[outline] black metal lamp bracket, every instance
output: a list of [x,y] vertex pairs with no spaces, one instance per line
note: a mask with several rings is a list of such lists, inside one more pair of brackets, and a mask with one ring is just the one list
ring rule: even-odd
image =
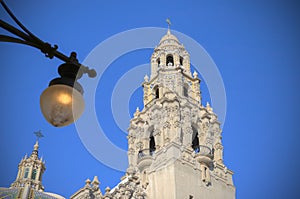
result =
[[39,49],[43,54],[44,52],[45,56],[51,59],[55,57],[67,63],[69,63],[75,65],[79,69],[82,74],[88,74],[89,77],[95,77],[97,72],[93,69],[89,69],[89,67],[85,66],[78,62],[75,52],[71,52],[70,56],[66,56],[66,55],[58,51],[58,46],[56,45],[52,46],[52,45],[48,43],[43,41],[37,37],[26,28],[14,15],[4,2],[5,1],[1,0],[0,2],[3,7],[9,15],[14,21],[21,29],[21,30],[7,23],[2,20],[0,20],[0,27],[4,29],[12,34],[18,37],[14,37],[6,35],[0,35],[0,42],[6,42],[17,43],[26,45]]

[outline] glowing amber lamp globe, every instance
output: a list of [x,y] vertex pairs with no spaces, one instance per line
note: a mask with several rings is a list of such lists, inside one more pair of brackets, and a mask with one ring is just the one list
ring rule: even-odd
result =
[[58,85],[53,85],[49,87],[41,94],[40,101],[41,110],[44,116],[49,123],[56,127],[60,127],[68,125],[74,122],[80,117],[84,110],[84,101],[83,97],[81,93],[75,89],[69,86],[61,84],[56,84]]
[[42,113],[46,119],[51,124],[56,127],[60,127],[68,125],[74,122],[80,117],[84,110],[83,87],[76,81],[82,76],[82,72],[76,64],[69,62],[60,65],[58,69],[59,77],[54,79],[50,81],[49,86],[41,95],[40,100],[40,106]]
[[83,97],[81,93],[75,89],[69,86],[61,84],[56,84],[58,85],[53,85],[47,88],[41,95],[40,100],[40,104],[42,113],[46,119],[51,124],[56,127],[60,127],[68,125],[74,122],[80,117],[84,110],[84,101]]

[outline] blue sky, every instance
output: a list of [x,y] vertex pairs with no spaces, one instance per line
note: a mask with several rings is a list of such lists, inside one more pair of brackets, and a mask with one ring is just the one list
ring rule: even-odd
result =
[[[172,28],[189,36],[201,44],[210,55],[218,67],[224,82],[227,96],[227,115],[223,130],[224,157],[226,165],[235,172],[234,180],[237,190],[237,198],[245,199],[260,198],[296,198],[299,193],[297,180],[300,176],[298,170],[300,166],[298,141],[300,137],[298,128],[299,108],[299,68],[300,36],[299,5],[296,1],[206,1],[88,1],[36,1],[6,0],[7,4],[26,27],[43,40],[58,45],[61,52],[68,54],[72,51],[77,51],[79,60],[83,61],[98,44],[115,34],[131,29],[145,27],[166,27],[166,18],[171,18]],[[2,87],[0,108],[2,111],[0,123],[0,157],[1,161],[0,180],[0,187],[8,187],[16,177],[18,163],[26,153],[30,154],[35,140],[33,131],[42,130],[45,136],[40,142],[40,153],[46,161],[46,169],[43,180],[46,191],[54,192],[68,197],[84,185],[84,180],[98,174],[102,191],[107,186],[112,187],[118,183],[123,174],[104,165],[94,158],[83,145],[74,125],[62,128],[56,128],[49,125],[42,116],[39,106],[39,97],[51,79],[57,76],[57,67],[62,63],[59,59],[48,60],[37,50],[30,47],[14,44],[0,43],[0,55],[2,74],[0,81]],[[112,90],[119,77],[134,66],[148,62],[153,50],[145,49],[126,54],[115,60],[105,72],[96,91],[95,105],[98,118],[108,138],[119,147],[126,149],[126,136],[116,124],[111,115],[110,102]],[[131,98],[128,108],[132,114],[136,106],[142,106],[141,89],[138,89]],[[204,80],[201,85],[205,102],[210,101]],[[9,20],[1,7],[0,16],[2,20]]]

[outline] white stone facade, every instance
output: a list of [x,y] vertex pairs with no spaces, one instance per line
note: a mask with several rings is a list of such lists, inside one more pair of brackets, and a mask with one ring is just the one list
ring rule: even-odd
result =
[[[105,194],[100,194],[94,198],[109,199],[212,199],[235,199],[235,189],[232,179],[233,172],[226,167],[223,162],[223,148],[220,124],[210,105],[203,106],[200,89],[200,80],[195,72],[191,74],[189,54],[175,36],[168,30],[167,34],[162,38],[151,57],[151,72],[150,79],[146,74],[144,84],[144,106],[141,111],[137,108],[128,128],[128,154],[129,166],[123,180],[113,189],[107,188]],[[70,198],[86,198],[80,193]]]

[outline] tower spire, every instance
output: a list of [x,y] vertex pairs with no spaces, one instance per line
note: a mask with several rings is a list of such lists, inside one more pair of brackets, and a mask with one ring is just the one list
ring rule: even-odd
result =
[[33,156],[37,158],[38,156],[39,141],[40,138],[44,137],[42,133],[41,134],[41,130],[38,131],[33,133],[36,135],[36,143],[35,143],[33,152],[32,152],[31,156]]
[[37,136],[36,141],[33,147],[33,151],[29,157],[27,157],[27,155],[23,158],[19,164],[18,170],[18,174],[15,181],[11,184],[11,187],[17,188],[21,188],[24,192],[23,196],[28,196],[30,189],[32,189],[38,191],[42,191],[45,189],[43,188],[41,179],[44,172],[46,168],[45,169],[45,164],[42,159],[41,157],[40,161],[38,157],[39,142],[39,138],[44,137],[40,130],[36,132],[33,133]]
[[34,146],[34,151],[38,151],[39,145],[38,140],[37,140]]
[[169,18],[167,18],[166,21],[168,25],[168,30],[167,34],[170,34],[170,30],[171,22]]

